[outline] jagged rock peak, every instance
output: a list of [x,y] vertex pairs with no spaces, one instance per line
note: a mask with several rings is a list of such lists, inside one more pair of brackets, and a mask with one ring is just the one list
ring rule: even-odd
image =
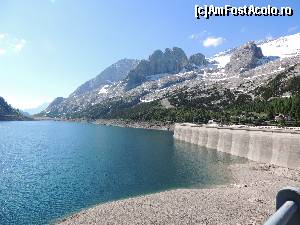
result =
[[180,72],[184,66],[188,64],[188,59],[185,53],[182,49],[177,47],[173,47],[172,49],[169,48],[165,49],[165,53],[160,50],[156,50],[153,54],[149,56],[149,62],[150,70],[147,75],[159,74],[164,73],[169,73],[171,74]]
[[230,62],[225,66],[225,69],[227,73],[240,73],[256,67],[258,64],[258,60],[262,58],[263,54],[261,48],[257,46],[254,42],[249,42],[239,48],[238,48],[234,51],[233,52],[230,58]]
[[203,66],[208,64],[208,62],[203,54],[199,53],[195,54],[194,54],[190,56],[189,61],[190,64],[198,66]]
[[131,89],[137,86],[146,80],[147,76],[158,74],[165,74],[163,73],[174,74],[179,73],[189,62],[187,57],[185,53],[182,49],[177,47],[167,48],[166,47],[165,52],[159,50],[154,51],[149,57],[148,60],[142,60],[135,69],[131,70],[128,74],[128,79],[126,87],[127,90]]

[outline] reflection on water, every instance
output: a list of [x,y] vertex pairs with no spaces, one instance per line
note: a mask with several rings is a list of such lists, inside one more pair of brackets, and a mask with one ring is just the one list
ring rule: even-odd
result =
[[202,187],[219,184],[223,184],[228,183],[231,179],[231,175],[227,168],[229,164],[240,163],[244,163],[248,160],[225,153],[216,151],[215,149],[209,149],[185,142],[174,139],[174,144],[176,150],[174,154],[175,160],[178,168],[186,168],[187,174],[183,177],[186,177],[186,181],[190,183],[190,187]]
[[78,210],[100,203],[142,194],[149,193],[175,188],[203,187],[209,185],[222,184],[227,182],[232,178],[226,167],[230,164],[245,160],[212,150],[207,150],[194,145],[174,140],[171,132],[124,128],[108,127],[82,123],[52,122],[43,121],[41,122],[0,122],[0,133],[0,224],[23,224],[44,224]]

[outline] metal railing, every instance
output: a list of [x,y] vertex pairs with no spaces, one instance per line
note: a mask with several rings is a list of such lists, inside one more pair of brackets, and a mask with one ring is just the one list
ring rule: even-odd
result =
[[278,192],[276,199],[276,207],[277,211],[272,215],[264,225],[300,225],[300,188],[288,187],[287,187]]

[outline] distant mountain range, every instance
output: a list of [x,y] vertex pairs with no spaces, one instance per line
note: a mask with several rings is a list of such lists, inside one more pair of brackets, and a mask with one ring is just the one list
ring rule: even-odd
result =
[[31,108],[22,110],[23,112],[28,114],[29,115],[34,115],[39,113],[46,109],[49,105],[51,103],[44,103],[34,108]]
[[[183,50],[177,47],[163,51],[159,50],[154,51],[147,60],[121,60],[106,69],[96,77],[82,85],[67,98],[58,98],[43,111],[40,116],[68,118],[86,118],[90,119],[107,118],[121,118],[139,120],[169,120],[174,122],[179,121],[205,121],[210,118],[217,117],[226,117],[233,112],[234,108],[241,104],[240,100],[245,98],[250,101],[268,101],[274,97],[278,98],[297,95],[300,90],[299,72],[300,58],[300,33],[262,42],[250,42],[238,47],[220,53],[208,58],[200,53],[187,57]],[[173,107],[164,108],[166,102]],[[278,84],[277,80],[282,80],[282,84]]]

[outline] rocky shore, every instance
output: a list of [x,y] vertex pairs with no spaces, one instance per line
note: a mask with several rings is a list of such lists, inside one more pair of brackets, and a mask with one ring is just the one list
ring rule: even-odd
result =
[[127,127],[136,128],[150,129],[161,130],[166,130],[173,131],[174,129],[174,124],[165,122],[158,122],[160,121],[154,122],[139,122],[127,120],[117,119],[97,119],[99,120],[92,121],[92,123],[97,124],[109,126]]
[[58,222],[57,224],[62,225],[93,224],[189,224],[214,225],[228,225],[232,224],[249,225],[263,224],[271,214],[275,212],[275,196],[280,189],[286,186],[300,186],[300,175],[299,170],[283,168],[271,165],[248,162],[250,163],[233,165],[229,166],[233,176],[232,184],[213,187],[205,189],[182,189],[174,190],[117,201],[96,206],[73,215]]
[[146,129],[163,130],[174,131],[174,124],[172,123],[163,122],[157,121],[156,122],[134,121],[119,119],[99,119],[95,120],[79,119],[66,119],[62,118],[42,117],[35,117],[34,120],[42,120],[40,121],[46,120],[59,121],[80,122],[84,122],[96,124],[100,125],[111,126],[123,127],[138,128]]
[[0,115],[0,121],[31,121],[35,120],[33,118],[21,115]]

